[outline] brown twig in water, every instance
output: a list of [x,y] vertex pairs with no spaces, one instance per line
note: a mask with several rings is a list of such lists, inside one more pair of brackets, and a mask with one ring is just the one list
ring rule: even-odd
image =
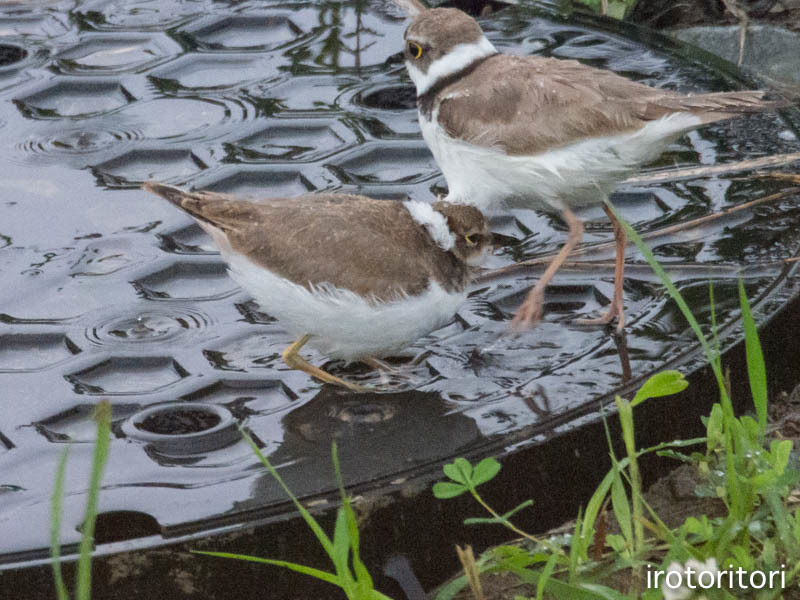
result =
[[[693,228],[718,219],[759,205],[777,200],[800,192],[800,187],[792,187],[770,195],[737,205],[715,213],[642,234],[642,239],[651,239]],[[476,282],[484,281],[531,266],[549,263],[556,254],[548,254],[496,269],[488,270],[475,277]],[[614,241],[595,245],[590,248],[594,251],[606,249],[616,246]],[[569,256],[576,256],[582,254],[586,247],[581,245]]]
[[791,173],[775,172],[765,172],[761,171],[753,174],[752,177],[757,178],[766,178],[777,179],[787,181],[800,184],[800,174]]
[[627,179],[623,183],[656,183],[714,175],[761,168],[783,166],[800,160],[800,152],[771,156],[717,165],[675,169],[634,176]]
[[729,11],[738,19],[740,28],[739,37],[739,54],[737,66],[741,67],[743,61],[743,57],[746,37],[746,34],[749,21],[747,10],[740,6],[738,0],[721,0],[727,9]]

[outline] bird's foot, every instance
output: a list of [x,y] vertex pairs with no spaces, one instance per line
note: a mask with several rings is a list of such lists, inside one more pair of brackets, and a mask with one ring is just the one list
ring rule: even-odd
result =
[[574,322],[579,325],[606,325],[617,319],[617,331],[622,332],[624,328],[625,322],[624,305],[620,302],[613,302],[609,309],[596,318],[580,319],[575,319]]
[[395,365],[382,360],[372,357],[359,359],[361,362],[377,371],[379,378],[379,382],[371,389],[374,391],[398,391],[417,388],[428,380],[421,372],[427,369],[418,369],[419,363],[413,360],[405,364]]
[[298,354],[299,349],[307,342],[310,336],[306,335],[301,338],[283,351],[282,356],[283,360],[290,368],[300,370],[325,383],[329,383],[343,387],[356,392],[365,392],[374,391],[369,388],[350,382],[335,376],[319,368],[312,365]]

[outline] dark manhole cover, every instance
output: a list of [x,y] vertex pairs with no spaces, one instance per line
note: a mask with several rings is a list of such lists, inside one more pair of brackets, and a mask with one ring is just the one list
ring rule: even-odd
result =
[[[53,473],[65,443],[75,443],[69,469],[88,470],[94,404],[107,399],[113,404],[114,432],[101,501],[103,531],[96,544],[97,556],[170,544],[188,550],[203,547],[306,562],[310,547],[302,526],[278,524],[294,510],[239,433],[244,428],[295,493],[321,507],[337,497],[329,449],[336,438],[345,484],[360,495],[382,494],[380,502],[368,503],[365,542],[377,574],[383,548],[406,549],[419,570],[454,539],[444,535],[465,516],[426,503],[428,484],[455,455],[503,457],[501,500],[536,495],[536,515],[574,515],[580,492],[603,474],[604,436],[586,432],[599,418],[599,403],[666,366],[695,371],[702,363],[688,325],[633,247],[627,251],[626,336],[574,325],[574,318],[597,316],[613,293],[613,235],[600,207],[579,211],[587,226],[584,252],[560,272],[548,290],[545,321],[522,336],[506,336],[510,318],[542,271],[541,264],[481,278],[453,322],[412,345],[393,364],[394,374],[331,362],[309,350],[309,361],[367,386],[399,378],[408,392],[352,396],[287,369],[279,356],[292,340],[280,324],[236,287],[207,237],[182,212],[137,189],[144,178],[238,194],[290,197],[313,190],[339,190],[386,198],[435,199],[445,184],[420,134],[411,84],[398,57],[406,21],[387,2],[261,2],[254,14],[245,3],[167,1],[147,4],[117,0],[78,0],[68,5],[0,3],[0,19],[25,47],[0,46],[0,67],[5,60],[54,59],[0,73],[0,122],[3,138],[0,216],[0,402],[0,567],[4,582],[26,597],[51,596],[48,526]],[[716,322],[723,349],[739,337],[737,283],[742,279],[760,322],[774,315],[795,295],[797,262],[786,262],[800,247],[800,197],[789,182],[748,178],[734,172],[661,180],[642,178],[621,186],[614,202],[644,236],[708,332],[712,321],[708,281],[713,280]],[[723,91],[748,85],[736,71],[650,32],[575,15],[568,19],[539,4],[506,8],[480,21],[491,41],[503,51],[577,59],[653,85],[687,92]],[[644,174],[800,152],[797,110],[787,110],[703,128],[675,142]],[[236,582],[236,598],[292,597],[272,569],[259,575],[184,557],[175,565],[162,553],[156,561],[131,559],[126,578],[99,586],[93,597],[183,597],[175,572],[188,573],[207,598],[229,598]],[[513,209],[492,219],[493,230],[509,242],[490,259],[492,269],[531,259],[543,262],[566,240],[565,226],[549,214]],[[654,404],[641,443],[685,434],[712,395],[698,393]],[[76,476],[65,491],[61,537],[66,560],[73,560],[84,512],[85,481]],[[766,347],[767,356],[780,359],[798,336]],[[755,206],[747,203],[775,194],[781,198]]]

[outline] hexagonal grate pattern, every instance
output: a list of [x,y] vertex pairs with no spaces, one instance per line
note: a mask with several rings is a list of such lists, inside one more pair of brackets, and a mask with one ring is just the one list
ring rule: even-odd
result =
[[146,299],[193,299],[197,300],[219,298],[229,295],[237,289],[235,284],[228,278],[224,263],[219,262],[189,263],[179,263],[135,281],[134,285]]
[[135,100],[132,94],[118,81],[99,79],[70,78],[59,80],[38,90],[16,99],[18,107],[27,115],[43,118],[56,118],[85,116],[104,113],[121,107]]
[[64,377],[73,384],[75,392],[96,395],[144,394],[156,391],[175,383],[190,374],[171,357],[145,356],[143,357],[114,357],[78,372],[68,374]]
[[312,119],[306,120],[294,119],[289,122],[273,124],[265,128],[261,128],[230,145],[230,158],[239,162],[260,162],[264,160],[290,160],[321,158],[343,149],[352,137],[348,130],[340,126],[337,121],[325,119]]
[[62,333],[44,333],[32,334],[12,334],[0,335],[0,372],[12,371],[34,371],[54,366],[80,353],[81,349],[68,337]]
[[[487,442],[512,447],[530,432],[570,427],[575,414],[590,415],[597,398],[618,388],[625,366],[641,377],[680,357],[691,345],[691,333],[639,256],[629,248],[626,293],[629,324],[624,344],[601,329],[577,327],[574,318],[597,315],[611,296],[613,265],[610,227],[600,207],[580,211],[587,224],[584,253],[570,261],[548,290],[545,322],[536,331],[507,337],[508,320],[566,236],[564,225],[552,215],[515,209],[491,219],[502,243],[490,263],[509,270],[479,277],[454,321],[391,358],[388,372],[332,361],[304,347],[303,357],[341,377],[389,391],[353,396],[288,369],[279,355],[293,341],[280,324],[236,287],[207,236],[175,207],[137,189],[146,178],[241,195],[289,197],[318,190],[364,193],[383,199],[432,200],[447,189],[418,130],[414,92],[400,59],[405,23],[386,2],[277,2],[244,3],[167,0],[80,0],[43,4],[0,3],[0,37],[29,52],[21,61],[0,67],[0,122],[4,171],[0,209],[0,377],[4,421],[0,425],[0,493],[15,512],[0,508],[0,523],[46,521],[54,467],[64,442],[78,441],[72,460],[89,462],[93,407],[103,398],[112,401],[114,433],[102,501],[139,515],[148,533],[194,534],[218,519],[228,525],[284,501],[283,493],[261,470],[248,445],[235,439],[184,455],[127,436],[121,424],[156,406],[222,407],[272,459],[297,494],[317,494],[330,487],[330,439],[335,438],[357,448],[342,467],[349,484],[405,478],[411,465],[434,465]],[[741,275],[762,316],[774,312],[791,294],[797,278],[784,262],[800,245],[797,195],[681,230],[684,223],[789,187],[786,183],[739,179],[736,174],[625,186],[614,202],[648,239],[706,327],[710,322],[707,277],[715,278],[716,317],[722,328],[737,315],[737,280]],[[674,46],[646,48],[613,32],[567,23],[539,9],[519,6],[481,21],[497,47],[575,58],[617,70],[656,85],[695,91],[729,89],[732,76],[674,53]],[[652,168],[705,165],[800,150],[795,112],[708,127],[676,142]],[[47,560],[47,533],[26,529],[0,537],[0,569],[12,555]],[[77,542],[84,490],[70,489],[62,532],[65,545]],[[524,259],[536,262],[526,268],[511,265]]]
[[229,88],[262,78],[269,71],[270,63],[256,56],[248,54],[224,54],[219,56],[199,54],[183,56],[168,64],[158,68],[151,73],[152,78],[168,82],[172,86],[177,86],[190,90],[208,90]]
[[245,15],[241,14],[223,18],[216,17],[195,23],[187,30],[203,47],[213,50],[226,50],[249,49],[267,50],[284,45],[295,40],[303,34],[303,30],[291,20],[290,16],[277,14],[251,12]]
[[344,157],[330,166],[343,182],[358,184],[367,184],[384,183],[388,184],[411,183],[435,177],[439,174],[432,155],[425,144],[417,142],[413,144],[407,143],[379,144],[364,146]]
[[161,180],[179,177],[189,177],[208,167],[192,151],[179,149],[152,149],[150,150],[133,150],[118,157],[99,164],[94,167],[94,171],[105,184],[110,186],[121,185],[139,184],[152,179]]
[[165,36],[114,33],[114,34],[101,33],[84,36],[80,42],[58,54],[57,58],[66,71],[90,73],[97,70],[109,71],[120,71],[141,68],[159,61],[166,57],[180,52],[180,46]]

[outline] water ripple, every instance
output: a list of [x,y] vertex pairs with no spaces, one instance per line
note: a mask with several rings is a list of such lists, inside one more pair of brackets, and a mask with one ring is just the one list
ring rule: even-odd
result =
[[85,335],[88,340],[99,346],[110,346],[124,344],[160,343],[177,339],[189,335],[195,336],[215,323],[215,318],[194,308],[177,306],[168,309],[150,308],[141,311],[122,313],[112,313],[98,319],[93,318],[93,325],[85,329]]
[[139,130],[111,129],[88,127],[84,126],[79,128],[69,128],[50,131],[36,135],[30,135],[27,139],[16,145],[16,149],[20,151],[20,155],[11,159],[26,161],[33,158],[53,163],[62,163],[66,159],[87,164],[89,157],[99,152],[106,152],[113,147],[115,151],[133,141],[144,139],[145,135]]

